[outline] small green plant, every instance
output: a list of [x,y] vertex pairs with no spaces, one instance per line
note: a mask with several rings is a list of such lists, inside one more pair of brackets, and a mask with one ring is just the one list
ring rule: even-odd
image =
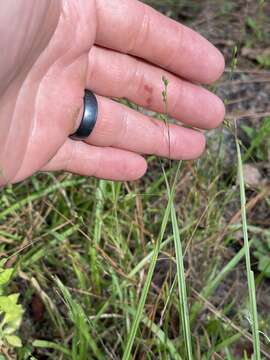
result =
[[270,53],[266,53],[264,54],[258,55],[256,59],[259,64],[265,68],[270,68]]
[[6,258],[0,261],[0,315],[1,319],[0,324],[0,351],[6,348],[12,347],[21,347],[22,345],[21,339],[16,335],[17,330],[18,330],[21,323],[23,314],[23,310],[22,305],[18,304],[19,293],[7,295],[5,290],[6,286],[9,282],[13,274],[14,270],[13,268],[3,269],[6,262]]
[[[267,17],[265,15],[265,4],[266,4],[265,0],[258,0],[257,3],[257,14],[252,16],[247,16],[246,19],[246,27],[251,31],[257,41],[263,41],[266,35],[265,26],[265,22],[267,21]],[[254,42],[254,41],[255,40],[251,41]]]
[[255,159],[261,161],[267,161],[268,154],[268,150],[270,145],[270,117],[266,117],[263,122],[258,131],[252,127],[245,125],[240,126],[250,140],[250,146],[249,148],[243,157],[244,162],[250,158]]
[[262,34],[258,21],[252,17],[247,17],[246,22],[247,28],[251,30],[258,39],[258,40],[262,40]]
[[258,264],[257,266],[259,271],[266,277],[270,278],[270,232],[265,234],[266,235],[264,239],[257,239],[257,238],[253,240],[253,243],[256,250],[252,253],[258,260]]

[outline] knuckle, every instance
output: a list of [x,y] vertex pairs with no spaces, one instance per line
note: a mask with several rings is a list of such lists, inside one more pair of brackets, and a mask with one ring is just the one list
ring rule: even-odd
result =
[[134,83],[135,91],[137,91],[137,93],[141,93],[142,90],[145,83],[145,75],[141,65],[138,60],[136,66],[136,67],[134,75]]
[[133,40],[129,46],[127,52],[131,53],[140,47],[147,41],[147,38],[149,35],[151,18],[149,12],[148,8],[144,5],[140,23],[136,25],[135,32],[133,36]]
[[179,80],[175,89],[173,96],[170,97],[170,103],[172,100],[172,104],[171,106],[169,102],[170,108],[170,113],[173,114],[177,114],[177,108],[179,108],[179,104],[182,104],[183,102],[185,89],[183,80]]
[[91,172],[91,176],[95,177],[97,178],[101,176],[100,173],[101,173],[103,168],[104,168],[104,163],[102,166],[101,155],[101,151],[97,151],[95,155],[95,159],[93,168]]
[[78,149],[78,147],[79,143],[75,141],[71,147],[71,148],[69,152],[64,154],[63,164],[62,169],[64,171],[69,171],[69,170],[74,162],[75,161],[76,163],[76,157]]
[[184,28],[183,26],[179,26],[179,24],[176,24],[174,33],[177,36],[171,37],[176,40],[167,45],[171,48],[168,50],[170,54],[169,58],[166,54],[168,53],[164,54],[164,62],[163,66],[168,69],[170,69],[174,67],[174,65],[179,58],[183,52],[184,48]]
[[129,125],[128,127],[129,121],[129,111],[124,109],[122,113],[121,118],[119,124],[119,130],[116,134],[115,132],[115,137],[113,142],[111,146],[120,146],[128,137],[128,131]]

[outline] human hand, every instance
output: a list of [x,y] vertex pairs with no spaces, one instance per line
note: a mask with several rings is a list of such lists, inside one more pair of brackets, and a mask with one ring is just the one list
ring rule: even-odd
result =
[[[135,0],[64,0],[58,3],[59,17],[55,30],[44,47],[36,46],[34,54],[23,60],[27,71],[20,71],[2,93],[0,102],[0,185],[20,181],[38,171],[50,171],[63,170],[85,175],[115,180],[135,180],[144,174],[147,166],[142,154],[154,154],[165,157],[169,156],[173,159],[193,159],[201,155],[205,146],[205,139],[202,132],[177,125],[170,125],[170,147],[168,143],[168,129],[163,122],[150,118],[110,99],[125,97],[141,106],[157,112],[163,112],[164,105],[161,93],[164,88],[162,76],[169,80],[168,95],[168,114],[187,125],[202,129],[210,129],[218,126],[224,118],[224,106],[221,100],[198,84],[210,83],[218,79],[224,70],[224,58],[209,42],[193,31],[182,25],[165,17],[149,7]],[[74,141],[69,137],[79,126],[82,114],[84,88],[92,90],[97,96],[99,110],[97,123],[92,133],[86,141]],[[42,32],[35,34],[35,44],[40,44],[47,37]]]

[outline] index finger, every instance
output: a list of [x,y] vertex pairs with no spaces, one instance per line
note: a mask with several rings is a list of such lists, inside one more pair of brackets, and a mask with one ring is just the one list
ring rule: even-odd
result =
[[200,35],[191,29],[173,20],[166,17],[150,7],[136,0],[97,0],[97,32],[96,43],[101,46],[113,49],[121,52],[130,54],[144,59],[184,78],[201,83],[210,83],[218,79],[224,71],[224,59],[221,53],[208,41]]

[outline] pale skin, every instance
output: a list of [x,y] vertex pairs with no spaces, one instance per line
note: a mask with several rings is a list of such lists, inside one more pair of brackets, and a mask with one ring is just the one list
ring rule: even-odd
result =
[[[186,128],[180,124],[190,125],[197,129],[211,129],[220,125],[224,118],[224,105],[220,99],[200,85],[212,83],[220,77],[224,69],[224,59],[220,52],[206,40],[192,30],[160,14],[151,8],[135,0],[11,0],[0,3],[0,44],[2,53],[0,59],[0,185],[18,182],[39,171],[54,171],[63,170],[83,175],[114,180],[136,180],[146,172],[147,164],[144,155],[153,154],[163,157],[169,156],[173,159],[195,159],[203,153],[205,146],[204,132]],[[97,97],[99,108],[97,124],[87,141],[74,141],[69,136],[78,128],[82,114],[84,88],[94,91]],[[170,146],[168,146],[168,131],[164,123],[141,114],[111,99],[124,97],[139,105],[157,112],[163,112],[164,106],[161,93],[163,89],[162,75],[169,79],[168,98],[168,114],[179,121],[179,125],[170,125]]]

